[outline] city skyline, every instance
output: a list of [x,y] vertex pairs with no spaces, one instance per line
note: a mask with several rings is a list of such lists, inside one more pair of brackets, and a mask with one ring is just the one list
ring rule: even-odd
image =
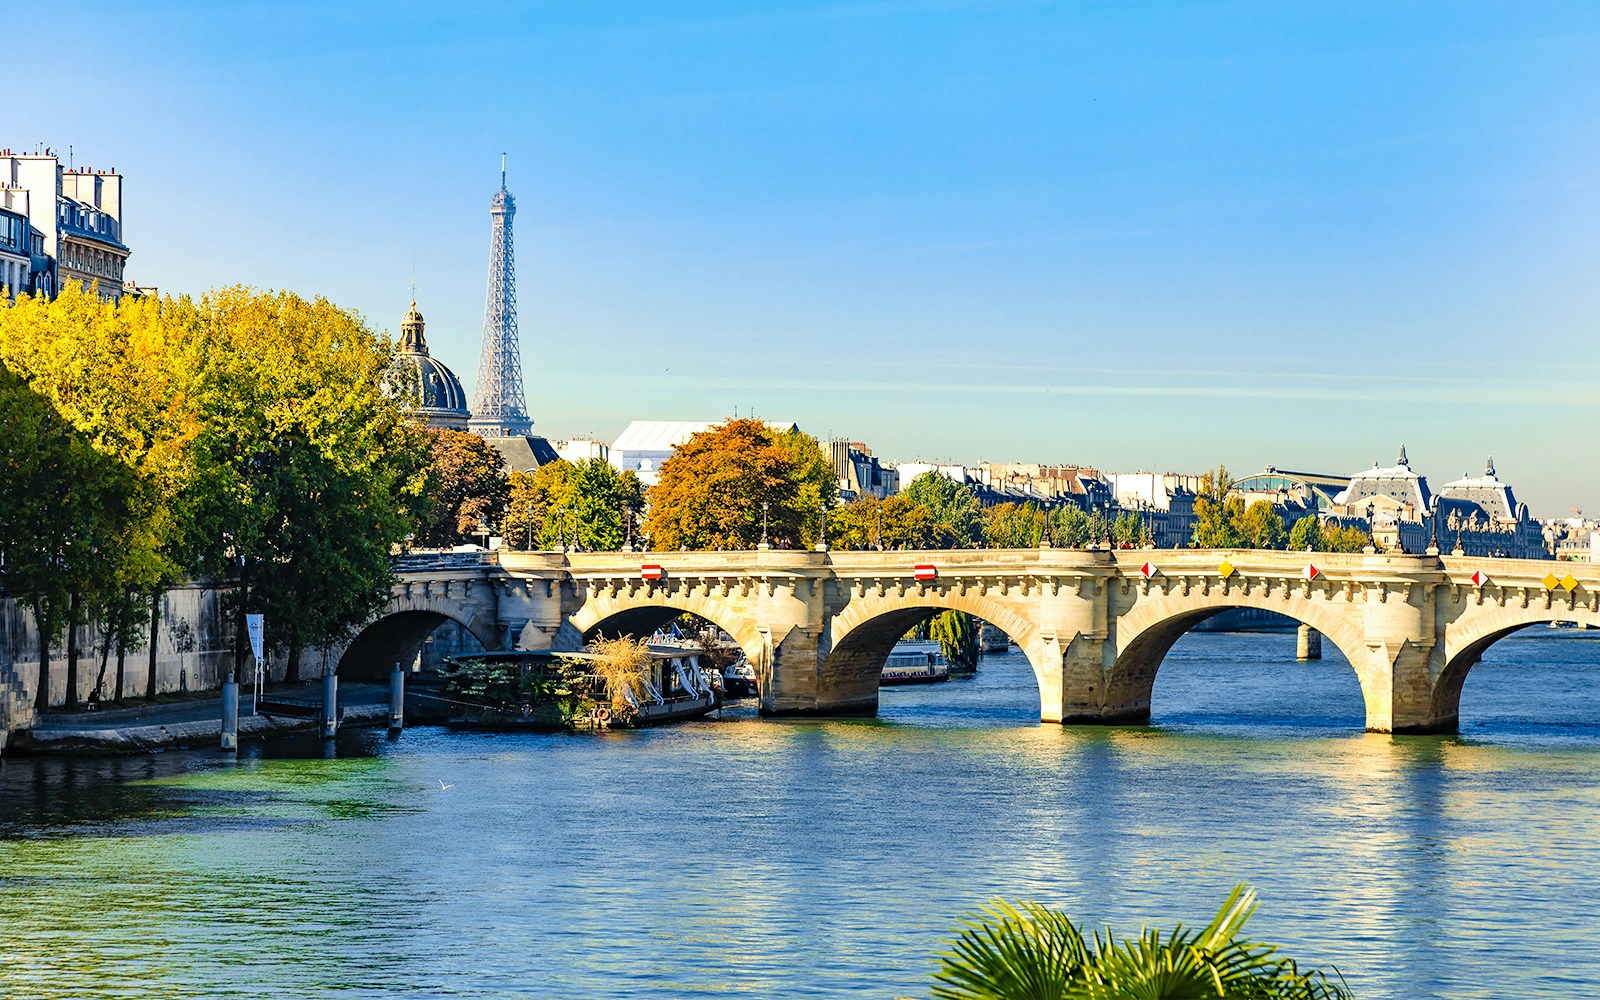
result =
[[[177,294],[240,282],[326,296],[396,334],[414,272],[434,354],[466,377],[478,367],[487,212],[502,149],[523,215],[519,274],[524,358],[546,377],[528,387],[537,434],[612,438],[631,418],[704,419],[750,412],[861,440],[894,460],[1077,462],[1109,469],[1298,468],[1354,473],[1408,443],[1418,469],[1443,482],[1497,455],[1504,475],[1543,518],[1600,505],[1600,473],[1577,463],[1568,439],[1593,423],[1600,202],[1593,180],[1600,90],[1587,63],[1600,22],[1586,7],[1360,9],[1293,19],[1253,5],[1142,7],[1098,12],[1027,3],[794,4],[750,16],[734,5],[695,5],[668,19],[641,5],[521,12],[290,8],[161,6],[114,39],[87,39],[87,85],[117,84],[144,114],[60,125],[45,107],[16,108],[4,141],[19,150],[40,142],[127,175],[129,275]],[[366,44],[346,52],[340,32],[356,32]]]

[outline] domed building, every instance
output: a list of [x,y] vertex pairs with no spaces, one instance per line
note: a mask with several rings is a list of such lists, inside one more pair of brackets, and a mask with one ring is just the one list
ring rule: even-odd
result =
[[426,426],[463,431],[467,429],[469,414],[466,396],[458,378],[446,365],[431,357],[424,338],[424,319],[414,300],[402,320],[400,340],[394,365],[392,383],[398,391],[408,393],[416,402],[416,415]]

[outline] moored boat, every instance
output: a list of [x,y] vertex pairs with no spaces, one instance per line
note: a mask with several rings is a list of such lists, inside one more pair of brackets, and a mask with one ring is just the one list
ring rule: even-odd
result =
[[950,680],[948,666],[940,655],[932,651],[896,649],[890,653],[880,671],[879,686],[890,686],[934,683]]

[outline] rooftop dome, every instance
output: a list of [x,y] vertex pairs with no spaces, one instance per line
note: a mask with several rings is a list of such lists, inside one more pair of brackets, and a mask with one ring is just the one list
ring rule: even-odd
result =
[[430,356],[424,337],[424,320],[414,301],[402,319],[400,337],[393,369],[393,384],[410,395],[416,404],[418,417],[429,426],[465,431],[469,415],[466,396],[458,378],[449,368]]

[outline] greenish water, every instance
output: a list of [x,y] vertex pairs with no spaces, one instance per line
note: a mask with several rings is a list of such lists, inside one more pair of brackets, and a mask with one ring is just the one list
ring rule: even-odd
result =
[[1600,860],[1600,641],[1544,629],[1499,644],[1466,683],[1461,737],[1399,739],[1362,733],[1360,689],[1341,660],[1295,665],[1292,635],[1193,635],[1176,647],[1157,682],[1154,727],[1089,731],[1036,724],[1037,695],[1024,659],[992,656],[975,680],[885,692],[879,721],[766,723],[745,712],[677,728],[602,736],[479,736],[416,728],[393,740],[371,732],[253,747],[236,762],[201,751],[122,760],[6,761],[0,771],[0,995],[10,997],[926,997],[932,955],[961,914],[994,895],[1033,897],[1130,930],[1143,920],[1205,919],[1234,881],[1252,881],[1265,900],[1252,928],[1310,963],[1337,965],[1361,997],[1573,997],[1600,994],[1600,936],[1592,879]]

